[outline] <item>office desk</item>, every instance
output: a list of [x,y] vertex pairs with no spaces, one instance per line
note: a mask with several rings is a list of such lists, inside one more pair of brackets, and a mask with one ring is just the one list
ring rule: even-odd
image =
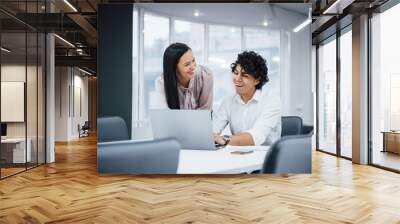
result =
[[28,162],[32,161],[31,160],[31,145],[32,143],[30,138],[27,138],[27,143],[26,152],[25,149],[25,138],[7,138],[5,139],[1,139],[2,151],[2,159],[3,159],[8,163],[25,163],[26,157]]
[[398,154],[400,154],[400,132],[396,131],[384,131],[380,133],[383,133],[383,151],[381,152],[390,152]]
[[[231,174],[250,173],[253,171],[261,169],[267,153],[269,149],[269,146],[227,146],[225,148],[213,151],[197,150],[187,150],[183,149],[180,151],[180,155],[177,173],[180,174]],[[249,148],[255,151],[247,154],[231,154],[232,151],[248,150]]]

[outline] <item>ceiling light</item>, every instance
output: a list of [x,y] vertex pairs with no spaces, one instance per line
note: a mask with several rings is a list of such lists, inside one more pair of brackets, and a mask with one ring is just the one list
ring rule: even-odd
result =
[[280,62],[280,57],[278,56],[274,56],[273,58],[272,56],[272,61],[275,62]]
[[74,12],[78,12],[78,10],[69,2],[67,1],[69,0],[63,0],[65,4],[67,4]]
[[53,35],[62,41],[66,44],[73,48],[75,48],[75,45],[74,45],[70,42],[60,36],[56,34]]
[[231,28],[231,30],[229,30],[233,33],[237,31],[236,30],[235,28]]
[[92,75],[92,74],[85,70],[78,67],[78,71],[79,70],[84,73],[90,76]]
[[41,8],[43,10],[47,9],[46,8],[45,5],[42,5]]
[[195,10],[193,15],[196,17],[200,16],[200,14],[198,10]]
[[294,27],[293,32],[297,32],[299,31],[308,25],[312,22],[312,10],[313,9],[309,8],[309,12],[308,17],[304,22],[300,24],[295,28]]
[[263,26],[266,26],[264,27],[268,26],[268,22],[266,21],[264,21],[263,24]]
[[336,0],[333,4],[326,9],[322,14],[327,14],[328,13],[333,9],[335,9],[333,8],[337,6],[337,4],[342,0]]
[[308,19],[306,20],[295,28],[294,27],[293,32],[297,32],[304,28],[306,26],[311,23],[311,19]]
[[7,53],[10,53],[12,51],[4,47],[1,47],[1,51],[3,51]]

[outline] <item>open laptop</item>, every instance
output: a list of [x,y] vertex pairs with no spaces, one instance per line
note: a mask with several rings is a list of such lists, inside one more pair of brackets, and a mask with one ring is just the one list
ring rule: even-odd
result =
[[213,135],[213,128],[212,124],[211,111],[205,110],[150,110],[150,115],[152,126],[153,138],[156,139],[172,137],[177,139],[183,149],[200,150],[215,150],[223,147],[219,145],[215,145]]

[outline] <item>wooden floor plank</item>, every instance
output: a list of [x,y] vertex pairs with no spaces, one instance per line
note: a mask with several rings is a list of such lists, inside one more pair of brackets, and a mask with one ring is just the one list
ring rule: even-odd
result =
[[182,176],[166,175],[99,175],[96,170],[96,139],[92,136],[78,141],[56,144],[56,163],[42,166],[0,181],[0,223],[400,223],[400,175],[373,167],[352,164],[350,161],[341,159],[319,152],[313,152],[313,173],[309,175],[186,175]]

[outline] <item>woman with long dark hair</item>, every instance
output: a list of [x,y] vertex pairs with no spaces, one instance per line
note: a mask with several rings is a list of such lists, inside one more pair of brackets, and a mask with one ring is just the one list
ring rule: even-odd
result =
[[204,66],[197,65],[191,49],[186,44],[180,43],[173,43],[165,50],[163,58],[163,74],[156,80],[155,89],[160,97],[159,107],[163,108],[178,109],[212,109],[213,93],[213,78],[209,69]]

